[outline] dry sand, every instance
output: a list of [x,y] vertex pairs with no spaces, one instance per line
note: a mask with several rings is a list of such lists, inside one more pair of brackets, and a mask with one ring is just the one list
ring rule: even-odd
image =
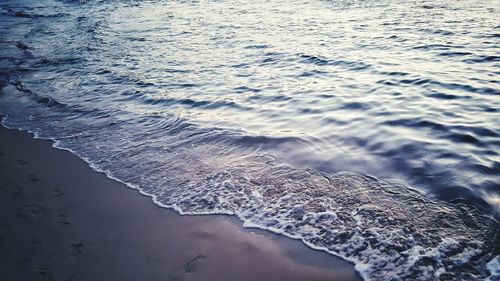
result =
[[360,280],[351,263],[322,252],[310,249],[298,241],[264,231],[242,228],[241,223],[231,216],[181,216],[171,210],[155,206],[150,199],[118,182],[108,179],[104,174],[93,171],[85,162],[68,152],[51,148],[52,141],[34,139],[28,133],[2,128],[0,132],[0,262],[1,281],[41,280],[71,281],[166,280]]

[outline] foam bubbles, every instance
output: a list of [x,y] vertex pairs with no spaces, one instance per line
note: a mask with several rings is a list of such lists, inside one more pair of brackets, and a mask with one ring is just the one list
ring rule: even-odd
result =
[[[187,138],[182,131],[169,134],[158,134],[144,141],[142,135],[149,130],[129,130],[125,125],[106,127],[108,134],[101,134],[101,125],[87,126],[84,134],[68,138],[62,136],[74,136],[78,134],[69,130],[56,130],[57,123],[39,121],[33,117],[27,124],[13,118],[7,118],[4,123],[43,133],[41,138],[54,133],[58,147],[72,151],[90,163],[94,169],[105,172],[109,177],[119,180],[153,198],[156,204],[174,209],[183,214],[226,214],[239,216],[246,227],[257,227],[298,239],[313,248],[323,250],[354,262],[358,271],[368,280],[437,280],[442,279],[465,280],[476,280],[498,275],[497,265],[498,257],[493,255],[498,226],[494,219],[467,205],[461,204],[454,205],[433,200],[420,193],[405,186],[381,181],[371,177],[352,173],[327,174],[311,169],[299,169],[288,165],[270,154],[255,152],[250,153],[236,146],[216,144],[199,139],[197,133]],[[189,126],[192,131],[206,129]],[[135,141],[137,145],[131,145],[130,141]]]

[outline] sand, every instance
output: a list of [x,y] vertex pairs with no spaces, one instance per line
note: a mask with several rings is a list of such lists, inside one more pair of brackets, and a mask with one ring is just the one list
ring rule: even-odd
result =
[[154,205],[151,199],[122,184],[107,178],[104,174],[95,172],[83,161],[69,152],[52,148],[52,141],[34,139],[30,134],[1,127],[0,132],[0,262],[1,281],[39,280],[84,281],[154,280],[361,280],[352,264],[324,252],[312,250],[300,242],[265,231],[243,228],[241,222],[231,216],[181,216],[171,210]]

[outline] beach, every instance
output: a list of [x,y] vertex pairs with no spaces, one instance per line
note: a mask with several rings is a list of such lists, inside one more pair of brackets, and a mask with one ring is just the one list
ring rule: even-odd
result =
[[230,216],[181,216],[169,209],[158,207],[147,197],[128,187],[92,170],[86,163],[69,152],[52,148],[52,141],[35,139],[28,133],[1,127],[0,132],[0,187],[3,195],[0,200],[0,266],[3,281],[40,280],[256,280],[361,280],[350,263],[323,252],[312,250],[298,241],[264,231],[243,228],[240,222]]
[[289,280],[500,281],[500,83],[498,76],[500,45],[499,5],[494,1],[400,1],[235,0],[203,1],[2,0],[0,4],[0,125],[0,179],[0,280]]

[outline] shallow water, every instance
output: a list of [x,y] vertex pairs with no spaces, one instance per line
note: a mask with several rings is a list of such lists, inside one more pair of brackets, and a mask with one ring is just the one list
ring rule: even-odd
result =
[[96,168],[152,197],[157,203],[187,214],[225,213],[238,215],[247,225],[264,228],[303,240],[306,244],[341,256],[353,262],[366,279],[474,279],[498,277],[498,222],[500,203],[499,111],[500,37],[499,6],[497,1],[251,1],[43,1],[5,1],[1,3],[0,113],[7,116],[3,124],[35,132],[39,137],[56,139],[58,147],[73,151]]

